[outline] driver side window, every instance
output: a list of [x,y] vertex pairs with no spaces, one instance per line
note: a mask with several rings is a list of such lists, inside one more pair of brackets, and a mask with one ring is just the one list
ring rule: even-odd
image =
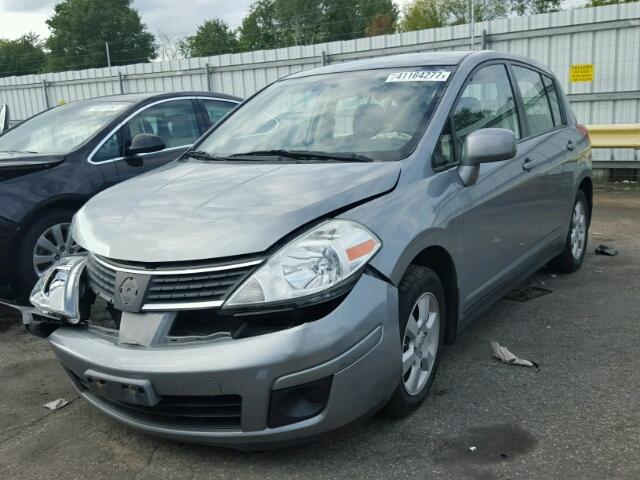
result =
[[457,101],[450,118],[438,141],[433,158],[433,167],[439,169],[459,163],[459,157],[465,137],[474,131],[484,128],[504,128],[514,131],[516,138],[520,138],[520,129],[513,92],[505,64],[493,64],[478,70],[464,88]]

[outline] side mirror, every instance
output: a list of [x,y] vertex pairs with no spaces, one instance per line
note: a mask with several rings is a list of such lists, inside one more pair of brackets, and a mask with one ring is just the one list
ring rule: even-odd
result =
[[149,153],[159,151],[165,149],[165,143],[159,136],[151,134],[141,133],[133,137],[131,144],[127,150],[127,154],[133,156],[145,153]]
[[0,134],[9,129],[9,112],[8,105],[4,104],[0,104]]
[[461,163],[458,172],[463,183],[467,186],[473,185],[477,181],[480,164],[511,159],[516,155],[517,150],[515,133],[511,130],[499,128],[488,128],[474,131],[466,137],[463,145]]

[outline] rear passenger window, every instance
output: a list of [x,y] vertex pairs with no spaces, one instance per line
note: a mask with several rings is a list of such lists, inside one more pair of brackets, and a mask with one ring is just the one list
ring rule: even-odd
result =
[[543,80],[551,108],[553,116],[554,126],[558,126],[563,124],[557,91],[553,80],[545,75],[542,75]]
[[552,113],[547,91],[543,83],[542,76],[537,72],[524,67],[514,66],[513,69],[517,83],[523,99],[525,114],[529,128],[529,135],[534,136],[544,133],[554,128],[554,117]]

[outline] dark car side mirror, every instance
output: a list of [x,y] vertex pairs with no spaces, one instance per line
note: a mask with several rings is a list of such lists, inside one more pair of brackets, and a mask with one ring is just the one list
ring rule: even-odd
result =
[[130,145],[127,150],[127,154],[132,156],[141,154],[154,152],[162,150],[165,148],[165,144],[161,137],[151,134],[142,133],[134,136]]
[[463,145],[461,162],[458,172],[463,183],[467,186],[473,185],[477,181],[480,164],[511,159],[515,156],[517,151],[516,138],[514,132],[508,129],[496,128],[487,128],[474,131],[466,137]]

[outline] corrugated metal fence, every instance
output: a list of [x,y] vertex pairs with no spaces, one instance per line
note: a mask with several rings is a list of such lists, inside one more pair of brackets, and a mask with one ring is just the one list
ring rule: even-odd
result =
[[[470,48],[469,25],[458,26],[280,49],[105,68],[15,77],[0,78],[0,103],[8,103],[12,119],[19,121],[58,103],[112,94],[172,90],[212,90],[245,97],[278,78],[297,71],[335,62],[399,53],[451,50],[466,50]],[[475,24],[474,49],[484,48],[524,55],[547,65],[556,73],[569,97],[580,123],[640,123],[640,2],[594,8],[576,9],[555,13],[496,20]],[[593,82],[569,83],[570,64],[594,64],[595,76]],[[616,149],[594,151],[594,159],[602,161],[623,161],[636,160],[637,151]]]

